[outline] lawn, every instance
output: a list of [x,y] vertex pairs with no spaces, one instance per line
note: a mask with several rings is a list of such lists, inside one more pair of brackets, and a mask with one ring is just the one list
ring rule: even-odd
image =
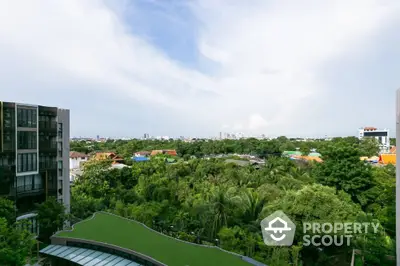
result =
[[64,231],[57,234],[56,236],[77,238],[98,241],[119,246],[133,250],[153,258],[170,266],[251,266],[251,264],[234,255],[222,251],[215,248],[209,248],[182,242],[162,235],[152,231],[137,222],[127,220],[120,217],[104,213],[96,213],[93,219],[77,224],[71,232]]

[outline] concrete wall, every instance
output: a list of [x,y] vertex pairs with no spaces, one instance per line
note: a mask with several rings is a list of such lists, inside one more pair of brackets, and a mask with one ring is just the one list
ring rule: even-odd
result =
[[62,181],[62,196],[57,198],[62,199],[63,203],[66,207],[68,213],[70,210],[70,184],[69,175],[70,165],[69,156],[70,148],[69,144],[70,134],[70,111],[66,109],[58,109],[58,113],[57,122],[62,125],[62,136],[58,135],[57,141],[62,147],[62,157],[58,153],[57,161],[62,161],[62,175],[58,174],[58,189],[60,189],[60,184]]
[[86,156],[85,159],[83,159],[79,157],[80,158],[70,158],[70,169],[80,169],[80,166],[82,162],[84,162],[88,161],[88,159]]

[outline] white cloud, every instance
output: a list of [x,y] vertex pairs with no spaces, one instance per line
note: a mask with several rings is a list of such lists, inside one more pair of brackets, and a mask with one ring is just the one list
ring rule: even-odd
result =
[[[75,83],[92,84],[87,88],[110,93],[117,93],[149,105],[162,104],[166,111],[173,110],[182,114],[172,119],[180,119],[190,127],[197,123],[204,126],[206,134],[229,128],[255,133],[287,133],[294,129],[296,123],[304,123],[304,118],[310,115],[306,108],[315,101],[324,101],[326,85],[319,75],[319,68],[336,56],[351,51],[358,51],[372,40],[373,35],[399,14],[399,1],[347,0],[327,1],[308,0],[300,1],[255,1],[250,5],[247,1],[231,0],[199,0],[190,4],[200,23],[200,33],[198,37],[198,46],[202,54],[218,63],[217,72],[206,74],[186,68],[167,57],[163,52],[142,39],[129,33],[123,21],[101,0],[36,1],[2,0],[0,4],[0,55],[18,55],[19,61],[15,61],[13,67],[17,74],[23,65],[27,71],[31,70],[32,76],[0,77],[0,86],[4,87],[6,79],[8,88],[21,79],[50,78],[54,73]],[[18,90],[1,91],[2,96],[20,101],[30,101]],[[42,88],[34,87],[38,95],[48,93]],[[213,96],[198,97],[205,92]],[[0,68],[9,68],[0,62]],[[90,103],[85,102],[85,109]]]

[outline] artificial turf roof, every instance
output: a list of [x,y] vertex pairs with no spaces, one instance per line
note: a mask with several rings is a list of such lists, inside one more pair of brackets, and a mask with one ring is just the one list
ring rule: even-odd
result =
[[151,257],[169,266],[250,266],[251,264],[234,255],[215,248],[211,248],[183,242],[160,234],[149,229],[137,222],[113,215],[102,212],[97,212],[92,219],[89,219],[75,225],[73,231],[63,231],[55,235],[61,237],[67,237],[97,241],[114,245],[129,249]]

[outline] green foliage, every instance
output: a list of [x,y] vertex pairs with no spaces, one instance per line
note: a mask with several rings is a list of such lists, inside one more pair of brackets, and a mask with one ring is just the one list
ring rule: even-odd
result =
[[[163,233],[198,243],[218,244],[223,248],[248,256],[270,265],[344,265],[350,263],[348,255],[353,247],[364,251],[364,258],[369,265],[377,265],[378,260],[383,260],[389,255],[393,255],[393,240],[395,236],[395,170],[394,166],[372,167],[359,160],[361,156],[376,155],[377,149],[376,142],[372,140],[361,141],[354,137],[336,138],[331,141],[298,141],[281,137],[274,140],[263,140],[251,139],[210,141],[200,140],[190,143],[179,141],[155,141],[151,140],[111,141],[104,143],[72,143],[71,147],[85,147],[92,150],[115,151],[124,156],[131,156],[135,151],[158,149],[177,149],[180,159],[174,164],[167,164],[164,156],[157,156],[145,163],[135,163],[129,168],[109,170],[109,162],[91,162],[86,164],[84,174],[73,186],[71,213],[82,220],[98,210],[106,210],[122,216],[137,220]],[[270,248],[263,243],[259,224],[262,219],[276,210],[283,210],[301,229],[303,221],[334,222],[353,222],[368,219],[377,220],[383,225],[378,235],[357,235],[352,247],[334,247],[321,250],[311,247],[302,247],[302,232],[295,235],[295,245],[289,248]],[[323,163],[299,163],[280,156],[282,151],[297,149],[307,153],[314,149],[322,154]],[[226,158],[246,153],[266,159],[266,163],[258,168],[225,163]],[[212,158],[218,154],[226,154],[224,159]]]
[[1,217],[5,218],[10,225],[16,222],[16,211],[15,207],[14,202],[5,198],[0,197],[0,217]]
[[335,187],[338,190],[343,190],[351,195],[352,199],[363,206],[365,206],[365,199],[362,193],[372,187],[372,171],[371,166],[360,160],[360,151],[356,146],[345,143],[338,142],[331,145],[327,146],[323,155],[324,163],[317,165],[314,170],[314,175],[317,181],[322,184]]
[[54,233],[63,228],[64,224],[68,217],[65,212],[65,206],[57,201],[55,198],[51,197],[42,203],[38,207],[38,221],[40,225],[39,237],[42,241],[46,243],[50,242],[50,238]]
[[36,242],[33,235],[27,231],[21,228],[25,228],[25,222],[18,222],[14,225],[8,224],[6,219],[0,216],[0,264],[7,266],[22,266],[26,264],[27,259],[31,254],[32,249]]

